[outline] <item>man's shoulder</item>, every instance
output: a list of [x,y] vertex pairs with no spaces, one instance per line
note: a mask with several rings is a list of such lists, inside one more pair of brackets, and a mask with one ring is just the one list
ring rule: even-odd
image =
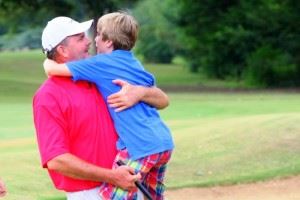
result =
[[43,96],[48,95],[59,94],[62,89],[66,87],[66,85],[71,83],[73,81],[63,78],[57,78],[51,77],[44,81],[41,85],[37,90],[34,96]]
[[36,91],[34,95],[34,100],[40,99],[49,98],[50,95],[59,93],[59,87],[50,79],[48,79],[44,81]]
[[37,90],[34,95],[36,98],[36,96],[45,98],[50,97],[56,97],[56,98],[60,97],[67,98],[65,97],[73,98],[74,96],[78,97],[84,95],[85,90],[88,89],[88,91],[97,92],[96,86],[86,81],[73,81],[71,78],[67,77],[62,77],[54,76],[56,77],[51,77],[44,81],[40,87]]
[[63,82],[61,80],[52,78],[51,76],[50,78],[49,78],[42,83],[38,89],[37,92],[42,91],[43,91],[53,88],[59,88],[60,86],[59,82]]

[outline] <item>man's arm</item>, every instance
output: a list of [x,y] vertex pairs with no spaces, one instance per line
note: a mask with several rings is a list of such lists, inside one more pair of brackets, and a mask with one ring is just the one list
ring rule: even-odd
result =
[[[45,94],[47,95],[35,95],[33,102],[33,115],[37,136],[37,138],[43,166],[69,177],[82,180],[102,182],[109,182],[125,189],[130,189],[135,186],[133,182],[141,175],[132,175],[132,168],[119,168],[112,170],[99,167],[91,163],[89,163],[72,154],[68,153],[68,144],[64,132],[66,125],[65,119],[60,110],[58,109],[60,106],[56,104],[56,100],[51,95]],[[53,102],[45,106],[44,101]]]
[[136,187],[134,183],[137,180],[141,178],[141,174],[134,175],[134,170],[127,166],[122,166],[112,170],[99,167],[95,165],[89,163],[69,153],[64,154],[60,155],[47,162],[47,166],[49,170],[53,170],[59,173],[72,178],[77,179],[88,180],[100,182],[107,182],[122,188],[126,190],[131,190]]
[[107,100],[108,103],[111,107],[116,108],[115,112],[118,112],[126,109],[134,105],[140,101],[142,101],[148,104],[157,108],[158,109],[162,109],[168,106],[169,104],[169,100],[167,95],[160,89],[156,87],[150,87],[136,86],[132,85],[125,81],[121,80],[114,80],[113,82],[118,85],[122,87],[122,89],[118,92],[109,96]]
[[151,105],[157,108],[158,109],[162,109],[166,108],[169,104],[169,99],[167,95],[160,89],[156,87],[152,87],[148,88],[147,87],[143,87],[143,89],[145,92],[143,98],[140,100]]
[[71,72],[68,68],[66,64],[59,64],[56,62],[50,59],[45,59],[44,63],[43,64],[46,75],[51,76],[72,76]]

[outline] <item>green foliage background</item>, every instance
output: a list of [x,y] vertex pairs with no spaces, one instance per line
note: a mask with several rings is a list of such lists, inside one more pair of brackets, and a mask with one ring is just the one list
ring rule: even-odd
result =
[[249,84],[255,86],[269,87],[280,86],[299,86],[300,70],[300,62],[299,58],[300,52],[300,26],[299,22],[300,14],[300,5],[299,1],[291,0],[256,0],[252,1],[242,0],[231,0],[227,1],[207,0],[198,1],[186,0],[182,0],[178,2],[180,13],[177,21],[180,29],[186,37],[183,37],[186,51],[186,55],[193,70],[201,70],[210,77],[216,77],[220,79],[229,79],[244,80]]
[[300,86],[300,4],[298,0],[228,0],[224,1],[212,0],[201,0],[197,1],[189,0],[166,0],[162,1],[156,0],[107,0],[103,1],[95,0],[84,1],[58,0],[51,1],[39,0],[0,0],[0,50],[9,50],[40,47],[40,36],[43,28],[49,19],[59,15],[67,15],[81,21],[91,18],[96,19],[104,13],[120,10],[126,10],[135,16],[141,24],[138,42],[134,50],[142,60],[149,62],[164,63],[170,63],[178,57],[184,58],[188,67],[191,71],[210,78],[240,82],[249,87],[261,88],[272,87],[296,87]]

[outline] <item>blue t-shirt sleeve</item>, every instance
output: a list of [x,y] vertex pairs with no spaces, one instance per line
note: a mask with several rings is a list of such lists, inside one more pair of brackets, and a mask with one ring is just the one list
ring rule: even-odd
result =
[[135,85],[151,86],[155,85],[155,80],[153,75],[145,71],[143,68],[139,67],[139,63],[135,62],[126,62],[117,59],[111,55],[97,55],[83,60],[75,61],[70,62],[66,63],[67,66],[71,72],[74,81],[80,80],[84,80],[92,82],[100,85],[97,86],[103,85],[103,83],[116,79],[121,79]]
[[72,75],[74,81],[80,80],[84,80],[92,82],[97,82],[95,81],[101,79],[101,74],[104,73],[105,73],[105,71],[102,67],[100,62],[97,62],[96,64],[96,60],[92,58],[88,58],[88,59],[79,60],[66,63],[66,64]]

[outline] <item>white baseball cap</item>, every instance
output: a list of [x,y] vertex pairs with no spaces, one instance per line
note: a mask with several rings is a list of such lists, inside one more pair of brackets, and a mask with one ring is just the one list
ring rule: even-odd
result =
[[55,18],[48,22],[42,33],[42,45],[44,53],[46,53],[50,51],[54,48],[62,41],[67,37],[73,35],[81,33],[86,31],[91,27],[93,20],[91,20],[80,23],[68,17],[61,16]]

